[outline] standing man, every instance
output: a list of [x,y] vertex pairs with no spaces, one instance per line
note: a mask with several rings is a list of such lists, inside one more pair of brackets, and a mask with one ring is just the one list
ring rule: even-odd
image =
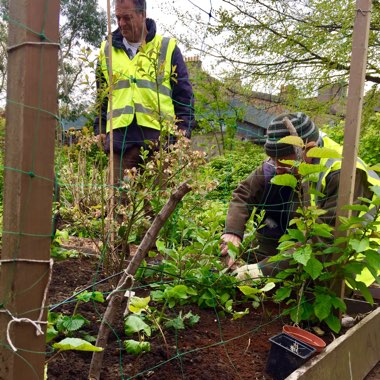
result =
[[[167,126],[174,123],[189,139],[194,123],[194,112],[193,93],[184,59],[175,39],[163,37],[157,34],[155,21],[146,17],[146,0],[115,0],[115,14],[117,19],[118,27],[112,34],[112,67],[113,81],[112,116],[114,160],[114,171],[115,183],[119,183],[125,169],[137,167],[140,162],[140,155],[141,147],[146,147],[146,141],[160,142],[160,135]],[[110,86],[109,73],[109,50],[108,42],[104,40],[100,49],[97,73],[97,84],[99,99],[103,98],[99,111],[94,123],[94,131],[105,145],[105,152],[110,153],[110,123],[111,109],[106,88]]]

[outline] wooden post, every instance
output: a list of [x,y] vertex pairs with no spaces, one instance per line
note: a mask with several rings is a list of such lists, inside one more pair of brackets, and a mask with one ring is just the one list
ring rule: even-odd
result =
[[38,327],[45,332],[46,322],[46,312],[43,308],[47,293],[48,282],[51,273],[50,248],[52,229],[52,205],[54,182],[54,144],[57,109],[57,90],[59,0],[11,0],[9,12],[8,65],[8,87],[7,91],[5,173],[3,240],[0,273],[0,380],[43,379],[45,358],[45,335],[37,335]]
[[[351,213],[350,210],[344,210],[342,207],[353,203],[353,197],[356,173],[356,163],[358,150],[363,99],[367,59],[367,53],[370,22],[371,4],[371,0],[356,0],[356,14],[353,33],[352,53],[350,73],[345,127],[344,134],[343,159],[341,171],[337,205],[335,236],[342,236],[342,232],[338,231],[340,216],[350,217]],[[344,281],[341,288],[342,294],[344,291]]]

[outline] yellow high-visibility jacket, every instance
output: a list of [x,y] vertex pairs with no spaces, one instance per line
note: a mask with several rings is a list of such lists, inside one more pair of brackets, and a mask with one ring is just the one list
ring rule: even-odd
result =
[[104,41],[101,46],[99,56],[100,68],[106,80],[108,87],[112,86],[112,102],[108,101],[107,126],[107,132],[110,132],[111,105],[112,103],[112,129],[126,127],[131,124],[135,115],[138,125],[161,130],[167,121],[173,122],[175,118],[174,108],[171,96],[172,90],[170,82],[172,71],[171,62],[176,43],[175,39],[160,36],[156,35],[152,40],[141,46],[137,54],[131,60],[123,50],[112,48],[112,84],[109,75],[110,62],[108,42]]
[[[331,159],[322,158],[319,163],[328,169],[321,174],[318,181],[316,185],[316,190],[321,191],[325,187],[327,175],[333,171],[341,170],[342,161],[341,159],[329,158]],[[357,158],[356,164],[356,168],[361,170],[365,172],[367,176],[367,180],[369,184],[376,186],[380,186],[380,179],[377,173],[367,167],[366,163],[359,158]],[[368,286],[375,281],[372,275],[369,270],[365,269],[357,277],[356,275],[356,280],[364,282]],[[342,147],[329,138],[327,137],[323,137],[323,147],[335,150],[340,153],[342,153]],[[373,221],[374,217],[373,213],[375,210],[375,206],[367,212],[360,212],[358,216],[363,216]],[[316,199],[312,197],[312,201],[316,203]],[[379,271],[380,274],[380,268]]]

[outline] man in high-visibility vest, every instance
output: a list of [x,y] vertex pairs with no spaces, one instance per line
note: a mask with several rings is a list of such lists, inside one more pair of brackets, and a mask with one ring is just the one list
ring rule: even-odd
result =
[[[141,147],[147,148],[146,141],[158,142],[164,131],[170,130],[170,125],[176,125],[188,139],[194,124],[193,90],[188,77],[188,72],[183,57],[175,39],[163,37],[157,34],[155,21],[146,17],[146,0],[114,0],[118,28],[112,34],[112,46],[110,50],[107,40],[103,42],[100,49],[97,73],[97,81],[99,104],[99,113],[94,123],[94,132],[104,144],[106,153],[110,151],[110,133],[111,123],[113,132],[114,170],[115,184],[122,178],[124,170],[139,166]],[[110,88],[112,88],[112,102],[109,101]],[[167,141],[172,141],[169,136]],[[112,67],[112,75],[109,74]]]
[[[341,164],[341,159],[311,158],[307,156],[308,150],[317,146],[331,149],[341,153],[342,147],[323,134],[308,116],[303,113],[284,114],[277,117],[271,122],[267,130],[267,139],[265,145],[265,150],[269,158],[234,190],[226,219],[225,232],[222,236],[221,252],[226,258],[229,268],[235,263],[228,255],[228,241],[234,245],[239,246],[243,238],[245,226],[254,209],[265,211],[263,226],[257,230],[254,245],[254,253],[250,258],[246,258],[249,263],[254,262],[259,263],[242,266],[235,271],[239,278],[249,277],[253,278],[273,275],[287,266],[287,262],[268,263],[268,257],[276,255],[280,237],[285,233],[300,204],[298,197],[291,187],[271,184],[271,179],[277,174],[293,173],[295,169],[282,161],[287,160],[298,160],[297,156],[293,145],[278,142],[281,138],[291,135],[286,126],[285,118],[291,121],[298,135],[303,141],[306,147],[303,153],[302,160],[307,163],[317,163],[322,165],[327,169],[320,173],[316,188],[325,195],[317,199],[312,197],[311,202],[328,213],[319,217],[321,222],[331,226],[335,226],[335,220]],[[372,200],[373,194],[369,188],[373,185],[380,185],[379,176],[373,171],[368,169],[363,161],[358,158],[354,194],[355,202],[361,196]]]

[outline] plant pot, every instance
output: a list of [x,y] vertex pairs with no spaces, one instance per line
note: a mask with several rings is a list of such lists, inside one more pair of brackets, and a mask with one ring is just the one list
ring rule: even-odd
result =
[[298,327],[288,325],[284,325],[283,328],[283,332],[295,338],[300,340],[305,343],[315,348],[317,352],[319,352],[323,350],[326,346],[326,342],[314,334],[303,329]]
[[290,374],[307,361],[316,351],[316,349],[301,341],[285,333],[281,333],[270,338],[271,346],[266,365],[266,372],[272,376],[274,380],[283,380]]

